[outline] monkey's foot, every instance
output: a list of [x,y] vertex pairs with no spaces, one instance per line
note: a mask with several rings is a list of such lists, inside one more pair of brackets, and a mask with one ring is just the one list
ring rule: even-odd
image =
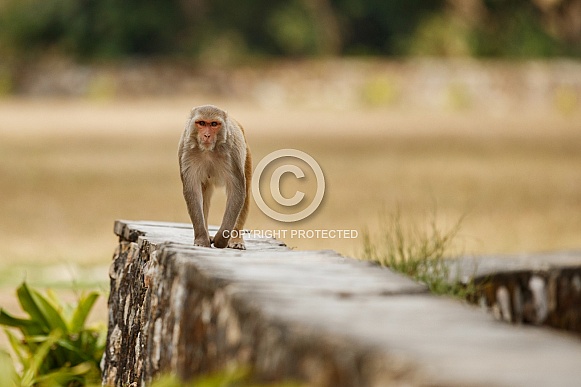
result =
[[243,239],[241,238],[231,238],[228,244],[229,249],[230,248],[242,250],[246,250],[245,244]]
[[211,247],[210,242],[211,241],[207,238],[203,239],[204,238],[194,239],[194,246],[209,247]]

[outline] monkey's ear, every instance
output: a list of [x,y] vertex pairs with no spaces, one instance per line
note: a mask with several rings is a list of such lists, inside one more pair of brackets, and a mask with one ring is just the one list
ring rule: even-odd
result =
[[193,115],[188,118],[186,126],[186,130],[191,133],[197,132],[197,129],[195,125],[195,121]]

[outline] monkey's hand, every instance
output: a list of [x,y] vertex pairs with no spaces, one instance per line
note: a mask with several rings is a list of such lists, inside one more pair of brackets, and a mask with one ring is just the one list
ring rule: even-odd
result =
[[194,241],[194,246],[209,247],[211,247],[210,241],[208,237],[207,236],[205,237],[195,238]]

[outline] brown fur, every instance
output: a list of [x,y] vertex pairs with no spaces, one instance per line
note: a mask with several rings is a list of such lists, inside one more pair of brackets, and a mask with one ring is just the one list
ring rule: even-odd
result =
[[[245,249],[244,241],[241,234],[248,214],[252,168],[251,153],[246,141],[244,130],[240,124],[229,117],[228,113],[212,105],[205,105],[192,109],[179,144],[178,154],[184,195],[194,230],[194,245],[210,247],[211,243],[220,248],[227,247]],[[212,241],[209,235],[207,222],[211,198],[214,188],[225,184],[227,196],[226,208],[221,226]]]

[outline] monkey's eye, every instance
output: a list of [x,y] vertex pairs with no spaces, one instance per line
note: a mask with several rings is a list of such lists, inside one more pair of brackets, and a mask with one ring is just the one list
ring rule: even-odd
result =
[[218,122],[214,121],[212,123],[211,121],[211,126],[214,127],[216,127],[218,124]]
[[205,126],[206,124],[206,122],[204,121],[198,121],[198,124],[201,126]]

